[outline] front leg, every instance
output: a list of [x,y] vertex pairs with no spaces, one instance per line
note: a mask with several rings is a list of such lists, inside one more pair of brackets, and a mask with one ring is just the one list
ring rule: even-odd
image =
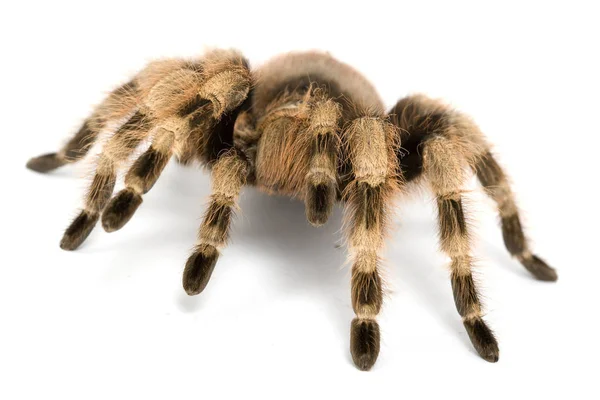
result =
[[237,149],[233,148],[218,159],[212,170],[212,192],[209,205],[204,217],[199,233],[199,239],[194,251],[187,261],[183,275],[183,286],[188,295],[195,295],[201,293],[206,286],[215,267],[219,254],[219,249],[225,246],[228,236],[232,216],[241,187],[245,184],[248,172],[248,165],[244,156]]
[[341,106],[332,99],[322,99],[317,97],[314,101],[310,110],[308,133],[311,137],[311,148],[309,168],[306,178],[306,194],[305,203],[307,218],[312,225],[319,226],[325,223],[329,217],[336,199],[337,189],[336,169],[339,149],[338,122],[341,112]]
[[348,220],[348,243],[350,259],[352,266],[351,289],[352,303],[356,316],[352,322],[350,344],[353,361],[360,370],[368,370],[373,366],[378,356],[380,345],[380,332],[376,317],[379,313],[382,305],[382,279],[379,271],[380,265],[380,257],[391,200],[397,189],[396,168],[394,164],[394,130],[385,122],[378,118],[364,117],[353,121],[350,126],[344,133],[344,139],[353,169],[354,179],[345,190],[344,197],[346,204],[346,216]]

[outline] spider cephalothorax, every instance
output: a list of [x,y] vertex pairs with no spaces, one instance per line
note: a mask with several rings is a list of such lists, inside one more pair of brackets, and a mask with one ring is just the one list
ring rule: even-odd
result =
[[[351,352],[356,366],[366,370],[374,364],[379,352],[380,333],[376,318],[383,303],[379,259],[394,198],[402,196],[409,181],[426,185],[437,198],[441,250],[450,257],[451,278],[456,306],[474,347],[486,361],[497,362],[499,352],[496,340],[482,318],[481,304],[471,273],[471,252],[462,196],[469,171],[476,173],[485,190],[497,203],[506,248],[538,279],[556,281],[556,272],[530,251],[524,235],[515,202],[506,178],[478,127],[466,116],[437,101],[419,95],[403,98],[388,113],[374,88],[360,73],[326,54],[315,52],[285,54],[253,71],[239,52],[218,50],[195,60],[167,60],[154,62],[108,96],[61,151],[29,160],[28,167],[42,173],[82,158],[104,128],[120,123],[97,159],[95,175],[88,190],[84,208],[67,229],[61,242],[62,249],[74,250],[85,240],[101,216],[105,231],[119,230],[132,216],[172,155],[183,163],[198,161],[210,169],[213,183],[212,195],[199,232],[198,242],[184,269],[183,286],[189,295],[199,294],[206,286],[227,238],[235,204],[242,185],[254,185],[269,193],[281,193],[305,200],[307,219],[314,225],[325,224],[336,200],[344,203],[348,249],[352,272],[352,303],[356,316],[351,325]],[[117,171],[122,168],[141,142],[149,138],[151,146],[127,169],[125,188],[113,197]]]

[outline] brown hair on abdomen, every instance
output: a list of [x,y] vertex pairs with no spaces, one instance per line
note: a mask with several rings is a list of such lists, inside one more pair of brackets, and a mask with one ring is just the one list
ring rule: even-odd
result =
[[362,75],[356,70],[350,66],[337,60],[327,53],[315,51],[309,52],[294,52],[285,54],[272,59],[255,71],[257,83],[254,94],[254,110],[257,115],[263,114],[269,103],[281,94],[282,90],[300,91],[307,89],[311,84],[315,84],[329,91],[330,96],[339,100],[348,113],[353,108],[368,110],[372,113],[382,115],[384,111],[384,105],[373,85]]

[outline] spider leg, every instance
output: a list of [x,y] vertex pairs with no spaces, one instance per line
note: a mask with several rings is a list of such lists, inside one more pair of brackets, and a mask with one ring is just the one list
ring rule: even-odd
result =
[[305,203],[307,218],[312,225],[319,226],[326,222],[330,214],[337,196],[337,155],[339,150],[338,123],[341,113],[339,104],[330,99],[316,101],[310,111],[308,132],[312,137],[312,144],[309,168],[306,178],[306,190]]
[[349,256],[352,264],[351,287],[352,303],[356,316],[351,323],[351,352],[354,363],[360,370],[369,370],[377,359],[380,346],[380,332],[376,318],[382,306],[382,278],[380,274],[380,259],[379,254],[383,246],[390,203],[397,188],[397,177],[394,162],[394,129],[381,119],[374,117],[362,117],[354,120],[342,134],[354,173],[354,179],[344,190],[344,199],[346,203],[346,210]]
[[556,281],[558,277],[556,271],[545,263],[542,259],[531,253],[520,222],[519,213],[511,190],[505,174],[490,152],[488,151],[480,158],[474,168],[479,179],[488,195],[496,202],[501,221],[502,232],[505,245],[510,254],[517,258],[528,271],[538,279],[544,281]]
[[56,153],[50,153],[35,157],[29,160],[26,167],[37,172],[44,173],[55,169],[66,164],[75,162],[83,158],[88,152],[96,140],[100,131],[105,127],[107,122],[122,119],[132,112],[135,106],[136,83],[132,81],[111,92],[108,96],[94,111],[91,116],[86,119],[80,128],[70,140]]
[[85,200],[84,208],[66,230],[60,244],[61,248],[65,250],[74,250],[84,241],[91,232],[99,218],[100,214],[110,199],[115,185],[117,169],[133,152],[140,142],[146,135],[152,126],[151,120],[142,111],[137,111],[129,120],[122,125],[108,141],[99,157],[94,177],[89,187]]
[[144,82],[144,77],[156,75],[163,68],[168,71],[153,83],[142,98],[142,102],[152,110],[152,114],[157,118],[155,133],[151,144],[147,151],[136,160],[125,177],[125,188],[113,198],[102,215],[102,223],[105,230],[111,232],[122,228],[131,218],[142,202],[142,195],[148,192],[156,182],[174,152],[180,161],[188,162],[195,158],[211,166],[219,156],[220,151],[225,151],[233,145],[233,123],[249,91],[250,83],[247,67],[244,60],[235,53],[216,52],[206,55],[202,63],[191,65],[175,60],[155,65],[149,65],[140,75],[140,81]]
[[141,202],[141,195],[152,187],[173,152],[197,158],[209,166],[218,158],[221,150],[232,147],[233,122],[242,104],[247,99],[251,84],[247,63],[237,52],[215,51],[207,54],[201,61],[188,61],[175,59],[152,62],[135,76],[137,112],[110,138],[99,159],[96,174],[88,192],[84,208],[66,231],[61,244],[62,249],[73,250],[82,243],[92,230],[111,197],[115,183],[117,168],[128,159],[140,142],[151,130],[155,133],[151,146],[133,165],[125,178],[126,188],[113,199],[103,219],[103,225],[107,231],[117,230],[129,220]]
[[245,184],[248,173],[248,165],[246,159],[237,149],[233,148],[218,158],[212,170],[212,192],[209,204],[199,231],[198,243],[188,260],[185,267],[182,280],[183,286],[188,295],[196,295],[203,291],[208,282],[216,264],[219,254],[219,249],[223,247],[228,239],[231,220],[236,203],[241,187]]
[[148,192],[156,182],[172,155],[175,134],[169,130],[159,127],[154,135],[151,145],[133,164],[125,177],[125,188],[112,198],[110,202],[102,214],[102,224],[105,231],[110,232],[115,231],[121,228],[128,222],[142,202],[142,195]]
[[451,280],[456,307],[463,320],[464,325],[473,345],[482,358],[490,362],[497,362],[499,354],[498,344],[492,332],[487,326],[482,317],[482,308],[472,274],[472,261],[467,221],[462,199],[463,186],[466,178],[465,173],[466,159],[463,157],[465,153],[459,144],[440,134],[433,136],[425,141],[423,148],[423,169],[426,177],[437,199],[440,245],[441,249],[451,258]]

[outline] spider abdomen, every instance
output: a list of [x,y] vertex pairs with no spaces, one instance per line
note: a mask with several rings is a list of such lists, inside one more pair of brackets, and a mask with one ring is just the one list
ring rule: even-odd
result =
[[354,107],[362,109],[376,110],[383,114],[385,107],[378,93],[374,87],[365,77],[352,67],[323,52],[313,51],[309,52],[294,52],[282,55],[274,58],[259,68],[255,73],[257,84],[254,95],[254,106],[256,114],[260,115],[264,114],[270,104],[284,92],[299,92],[306,91],[307,87],[312,84],[322,87],[329,91],[331,96],[341,102],[348,104],[349,108]]

